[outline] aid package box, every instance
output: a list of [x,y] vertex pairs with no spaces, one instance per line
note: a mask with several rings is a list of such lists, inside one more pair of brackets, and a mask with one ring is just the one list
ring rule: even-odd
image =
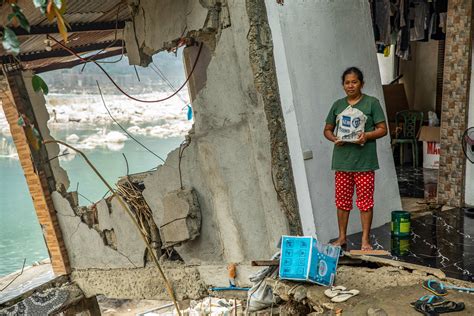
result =
[[335,279],[337,266],[341,248],[338,246],[334,246],[327,244],[323,244],[319,242],[314,238],[309,236],[299,237],[301,236],[282,236],[281,245],[281,254],[279,272],[280,279],[306,281],[326,286],[332,286]]
[[358,138],[361,133],[364,132],[366,120],[367,118],[364,113],[357,109],[350,106],[348,106],[345,110],[338,115],[336,119],[336,136],[337,138],[346,142],[355,142]]

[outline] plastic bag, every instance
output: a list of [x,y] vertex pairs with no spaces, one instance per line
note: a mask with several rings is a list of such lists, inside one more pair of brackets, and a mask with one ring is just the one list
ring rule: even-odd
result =
[[337,116],[336,121],[336,136],[337,138],[346,142],[356,142],[360,134],[364,132],[367,118],[364,113],[357,109],[349,106]]
[[[278,266],[270,266],[263,269],[250,276],[250,281],[254,283],[253,287],[248,291],[247,310],[249,312],[253,312],[264,309],[273,305],[277,303],[276,297],[274,297],[272,289],[267,283],[266,280],[267,277],[276,277],[278,273]],[[279,259],[280,257],[280,252],[273,255],[272,260]]]
[[429,111],[428,114],[429,126],[439,126],[439,120],[435,112],[431,111]]

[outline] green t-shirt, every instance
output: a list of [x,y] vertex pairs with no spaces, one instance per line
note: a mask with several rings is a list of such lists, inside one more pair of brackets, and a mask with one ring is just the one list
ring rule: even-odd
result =
[[[379,169],[376,146],[376,140],[369,140],[362,146],[358,144],[351,143],[347,143],[342,146],[334,146],[332,161],[332,169],[339,171],[369,171]],[[375,125],[385,121],[384,113],[377,98],[370,96],[364,94],[362,98],[354,107],[364,113],[367,117],[365,125],[365,132],[369,132],[375,130]],[[327,117],[326,123],[331,125],[336,126],[336,117],[349,106],[346,97],[336,101],[331,108]]]

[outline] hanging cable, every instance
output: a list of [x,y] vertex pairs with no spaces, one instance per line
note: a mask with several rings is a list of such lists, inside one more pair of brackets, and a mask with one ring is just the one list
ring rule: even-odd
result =
[[165,164],[165,160],[151,150],[135,138],[118,122],[112,115],[105,102],[100,86],[98,81],[96,79],[96,81],[101,98],[104,106],[107,112],[110,117],[122,130],[124,132],[133,140],[138,144],[156,157],[160,159]]
[[[168,86],[173,92],[177,90],[176,89],[172,84],[153,62],[153,64],[150,64],[150,69],[152,69]],[[185,106],[186,106],[190,103],[188,102],[182,98],[180,94],[177,94],[178,98],[182,101]]]
[[[188,82],[192,75],[195,69],[201,53],[203,45],[202,41],[200,44],[198,53],[195,60],[192,68],[184,83],[179,87],[179,89],[170,95],[164,98],[156,100],[144,100],[136,98],[132,96],[127,93],[117,84],[106,70],[98,63],[94,60],[90,61],[97,65],[104,73],[116,88],[123,94],[129,98],[135,101],[146,103],[156,103],[164,101],[169,99],[176,95]],[[85,59],[69,48],[54,38],[49,35],[46,36],[51,39],[64,49],[81,60],[85,62],[90,62]]]

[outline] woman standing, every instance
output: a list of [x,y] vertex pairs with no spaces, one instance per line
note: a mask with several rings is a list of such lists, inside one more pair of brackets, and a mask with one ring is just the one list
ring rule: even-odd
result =
[[[355,185],[357,198],[356,204],[360,211],[362,227],[362,250],[371,250],[370,237],[370,232],[373,214],[374,198],[374,171],[379,169],[376,146],[376,139],[383,137],[387,134],[387,130],[384,113],[377,98],[363,94],[362,90],[364,83],[363,73],[357,67],[352,67],[343,72],[342,79],[343,88],[347,96],[334,102],[327,117],[323,135],[335,144],[332,159],[332,168],[335,172],[335,199],[339,230],[339,238],[332,244],[342,246],[346,245],[346,237],[349,214],[352,209],[352,202]],[[338,138],[334,133],[337,118],[348,106],[361,111],[366,117],[364,132],[360,134],[355,142],[345,142]]]

